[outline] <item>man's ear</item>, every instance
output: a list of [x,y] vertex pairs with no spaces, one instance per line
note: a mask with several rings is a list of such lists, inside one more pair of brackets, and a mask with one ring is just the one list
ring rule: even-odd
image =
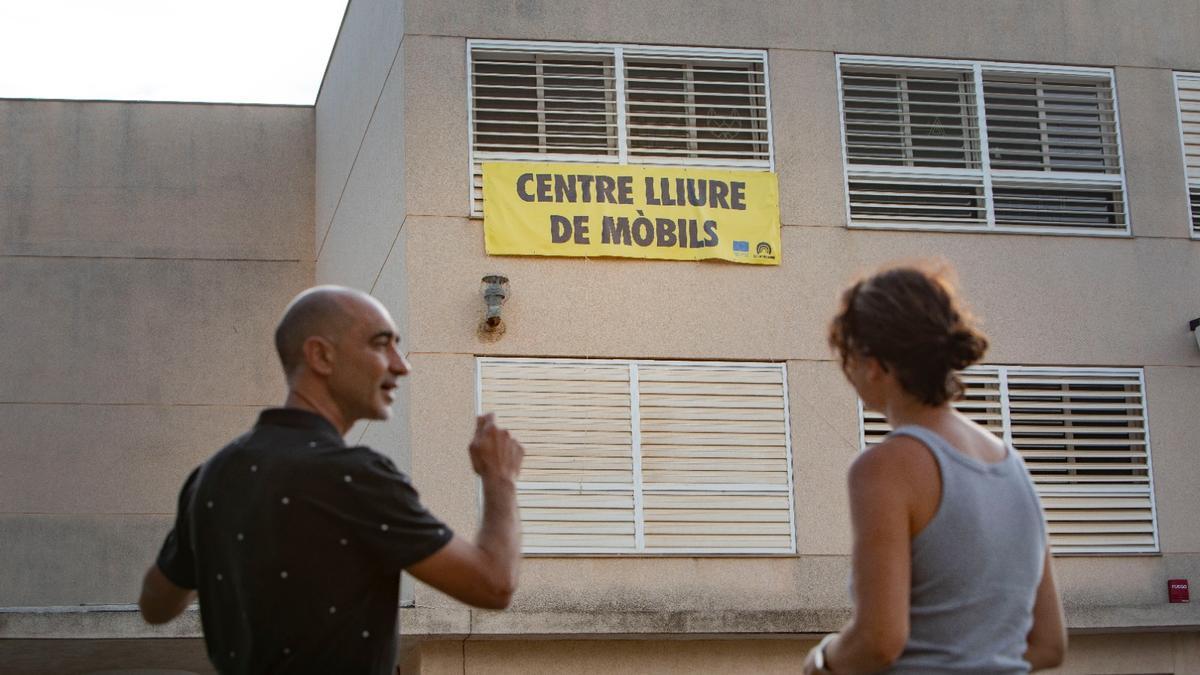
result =
[[306,366],[310,371],[323,376],[329,376],[332,372],[336,356],[334,344],[329,340],[320,336],[310,336],[304,342],[302,348]]

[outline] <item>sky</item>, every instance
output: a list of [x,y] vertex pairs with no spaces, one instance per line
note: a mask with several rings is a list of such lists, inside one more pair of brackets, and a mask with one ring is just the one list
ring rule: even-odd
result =
[[314,103],[348,0],[22,0],[0,0],[0,98],[217,102],[310,105]]

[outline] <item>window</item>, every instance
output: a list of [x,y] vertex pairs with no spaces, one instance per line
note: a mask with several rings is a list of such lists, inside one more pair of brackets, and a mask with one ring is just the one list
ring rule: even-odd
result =
[[795,551],[785,368],[782,364],[717,363],[479,358],[479,410],[492,412],[527,448],[518,488],[525,553],[791,553]]
[[472,186],[472,214],[482,213],[482,161],[532,161],[698,165],[732,168],[772,169],[765,51],[471,40],[469,46]]
[[1190,208],[1191,237],[1200,239],[1200,74],[1175,73],[1176,91],[1182,144]]
[[850,226],[1050,233],[1129,234],[1112,70],[953,61],[840,56],[838,60],[845,172]]
[[[1055,553],[1146,553],[1158,551],[1143,377],[1141,369],[1049,368],[1005,366],[972,367],[962,374],[967,390],[963,399],[954,403],[957,409],[1019,450],[1032,476],[1045,508],[1051,544]],[[890,429],[881,414],[861,412],[864,449],[881,441]]]

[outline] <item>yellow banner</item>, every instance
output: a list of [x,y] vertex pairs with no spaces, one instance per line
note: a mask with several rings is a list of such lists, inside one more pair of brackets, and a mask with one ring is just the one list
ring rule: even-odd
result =
[[771,172],[688,167],[492,162],[483,164],[484,226],[487,253],[494,255],[603,256],[682,260],[721,259],[745,264],[778,265],[780,261],[780,229],[777,177]]

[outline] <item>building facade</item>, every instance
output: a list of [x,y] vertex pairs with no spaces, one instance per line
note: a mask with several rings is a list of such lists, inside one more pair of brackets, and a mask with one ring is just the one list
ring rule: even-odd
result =
[[[52,650],[82,672],[114,666],[205,669],[195,613],[159,630],[140,625],[132,608],[138,577],[168,526],[175,492],[187,471],[283,392],[269,353],[269,329],[289,295],[316,281],[366,288],[392,309],[412,364],[390,422],[359,425],[349,436],[392,455],[414,478],[430,508],[463,534],[478,524],[478,493],[465,449],[475,412],[493,410],[529,447],[520,491],[527,557],[511,611],[473,611],[422,585],[404,585],[400,611],[403,672],[793,672],[815,640],[849,618],[849,520],[844,473],[856,454],[887,432],[882,420],[862,412],[824,338],[841,289],[856,276],[895,261],[936,258],[951,264],[993,344],[984,364],[970,371],[963,409],[1021,450],[1043,495],[1072,642],[1064,673],[1180,673],[1200,671],[1200,615],[1193,604],[1168,602],[1168,580],[1200,580],[1200,464],[1194,456],[1200,353],[1187,321],[1200,315],[1200,51],[1193,38],[1200,2],[751,2],[503,3],[352,0],[314,109],[4,102],[5,200],[3,306],[31,318],[2,324],[16,350],[7,370],[4,491],[0,649],[33,672]],[[769,172],[777,178],[781,229],[778,265],[588,257],[496,256],[484,251],[486,162],[672,169]],[[482,276],[508,277],[503,332],[482,331]]]

